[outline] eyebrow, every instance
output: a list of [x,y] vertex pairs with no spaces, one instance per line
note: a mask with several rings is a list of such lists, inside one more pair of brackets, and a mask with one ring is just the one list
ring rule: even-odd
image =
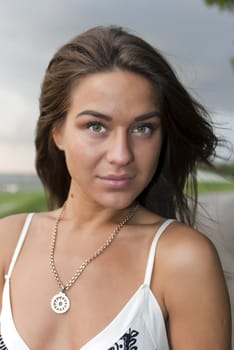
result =
[[[89,115],[93,116],[97,118],[99,118],[106,121],[112,121],[112,118],[109,116],[99,112],[91,110],[85,110],[81,112],[75,117],[79,117],[85,115]],[[160,118],[160,112],[158,111],[153,111],[142,115],[140,115],[135,118],[134,117],[134,121],[144,121],[151,118],[155,117]]]

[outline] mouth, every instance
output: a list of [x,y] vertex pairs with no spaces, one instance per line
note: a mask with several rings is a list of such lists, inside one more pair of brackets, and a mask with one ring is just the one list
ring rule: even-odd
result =
[[98,176],[99,179],[106,185],[110,187],[120,189],[126,187],[132,182],[135,177],[136,176],[125,174],[120,176],[116,175]]

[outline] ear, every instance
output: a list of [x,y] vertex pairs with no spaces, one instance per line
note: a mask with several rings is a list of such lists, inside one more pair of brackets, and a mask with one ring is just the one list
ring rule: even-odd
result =
[[57,125],[54,125],[52,129],[52,137],[54,142],[58,149],[62,151],[64,150],[63,143],[63,136],[62,127]]

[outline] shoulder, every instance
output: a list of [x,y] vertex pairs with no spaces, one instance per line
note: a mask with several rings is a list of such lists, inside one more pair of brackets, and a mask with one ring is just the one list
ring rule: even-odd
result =
[[28,214],[16,214],[18,215],[14,215],[6,217],[0,220],[0,247],[4,247],[4,249],[0,249],[0,268],[4,270],[8,264],[16,245],[21,231],[25,222],[27,215]]
[[[164,265],[167,269],[172,270],[177,267],[185,268],[190,266],[190,264],[195,264],[199,267],[199,263],[204,262],[204,259],[208,261],[210,259],[219,260],[216,249],[211,241],[202,233],[186,225],[175,220],[168,225],[159,240],[156,255],[157,253],[157,261],[160,260],[160,263]],[[154,228],[158,228],[168,221],[166,219],[151,212],[143,208],[138,217],[140,224],[147,224]]]
[[172,268],[171,261],[174,267],[175,263],[177,267],[181,266],[182,267],[190,266],[190,264],[200,266],[207,262],[219,259],[218,258],[218,254],[213,244],[204,234],[181,223],[174,221],[176,222],[171,223],[162,237],[162,248],[167,250],[167,255],[168,269],[171,265]]
[[202,233],[191,228],[186,225],[177,222],[173,222],[167,229],[167,230],[161,238],[161,246],[158,252],[158,258],[160,258],[164,271],[169,276],[173,279],[177,280],[177,282],[188,282],[190,278],[206,278],[210,279],[215,275],[222,274],[222,269],[219,257],[216,249],[212,242]]
[[16,240],[25,222],[26,218],[28,214],[16,214],[18,215],[13,215],[0,219],[0,243],[4,241],[4,243],[9,242]]
[[[16,214],[18,215],[13,215],[0,219],[0,247],[4,247],[4,249],[0,249],[0,273],[5,273],[8,269],[12,256],[17,244],[18,240],[23,228],[27,218],[29,214]],[[32,223],[30,225],[30,229],[34,232],[39,229],[46,226],[49,222],[53,222],[57,214],[57,211],[53,211],[47,212],[36,213],[33,217]]]
[[17,215],[13,215],[5,217],[1,219],[0,220],[0,240],[5,239],[9,240],[13,239],[14,236],[17,235],[17,231],[22,228],[25,222],[26,218],[28,214],[15,214]]
[[[168,272],[178,271],[178,269],[184,269],[189,268],[195,264],[197,268],[202,267],[206,263],[219,262],[219,258],[215,247],[209,238],[202,233],[182,223],[175,220],[168,225],[159,240],[156,254],[157,256],[157,264],[159,263],[168,270]],[[159,229],[167,220],[145,209],[140,212],[138,218],[140,223],[147,224],[155,229],[155,227]]]
[[202,233],[183,224],[177,222],[172,225],[170,235],[164,237],[168,239],[168,247],[170,250],[172,262],[179,268],[189,269],[193,267],[198,270],[200,269],[204,272],[204,266],[220,266],[220,262],[218,254],[216,249],[214,245],[211,240]]
[[[187,348],[182,347],[178,335],[184,333],[179,329],[183,329],[189,333],[189,329],[194,329],[194,339],[191,334],[190,341],[195,344],[205,344],[208,339],[209,344],[213,344],[215,338],[221,344],[225,344],[225,338],[229,340],[230,310],[229,298],[223,271],[217,251],[212,242],[203,234],[180,223],[175,222],[169,226],[160,243],[161,246],[158,252],[158,260],[162,273],[160,273],[163,290],[163,296],[165,305],[169,319],[170,337],[174,345],[179,344],[178,348]],[[206,336],[200,327],[206,328]],[[217,329],[215,337],[213,333],[213,329]]]
[[153,276],[152,284],[153,290],[159,279],[161,293],[167,311],[171,310],[174,305],[174,302],[178,301],[181,296],[189,290],[187,286],[192,286],[192,290],[189,291],[190,297],[197,292],[202,283],[208,283],[213,278],[217,278],[223,281],[223,272],[218,254],[212,242],[202,233],[176,221],[169,225],[159,240],[155,260],[155,276]]

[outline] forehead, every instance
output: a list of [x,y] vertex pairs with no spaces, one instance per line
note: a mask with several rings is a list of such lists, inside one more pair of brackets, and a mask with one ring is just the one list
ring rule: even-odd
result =
[[87,108],[87,104],[91,108],[99,107],[105,109],[123,109],[128,108],[131,106],[135,106],[135,108],[150,108],[158,106],[157,92],[152,83],[146,78],[138,74],[127,71],[119,70],[111,71],[91,74],[83,78],[73,90],[71,98],[71,107]]

